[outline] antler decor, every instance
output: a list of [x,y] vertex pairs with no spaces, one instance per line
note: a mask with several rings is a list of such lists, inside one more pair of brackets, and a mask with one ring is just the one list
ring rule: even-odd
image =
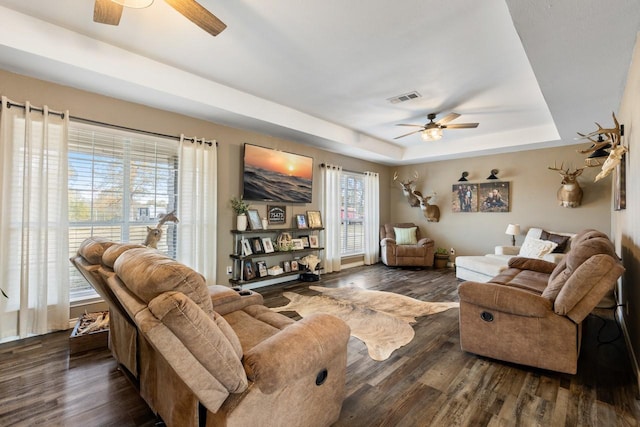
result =
[[[417,197],[412,193],[415,188],[415,184],[419,176],[417,171],[415,171],[414,176],[412,180],[399,181],[399,183],[405,196],[411,207],[416,207],[420,206],[420,202]],[[394,174],[393,180],[396,181],[398,180],[398,174],[397,170]]]
[[[609,175],[616,166],[621,162],[623,154],[627,151],[627,148],[621,145],[621,137],[624,133],[624,126],[620,125],[614,113],[612,113],[614,127],[610,128],[603,128],[600,124],[596,122],[598,129],[588,134],[584,134],[577,132],[581,139],[587,139],[593,144],[588,148],[584,150],[577,150],[581,154],[592,154],[585,161],[586,167],[595,167],[602,166],[601,172],[595,177],[595,182]],[[596,158],[608,156],[603,164]],[[600,152],[601,156],[593,155]]]

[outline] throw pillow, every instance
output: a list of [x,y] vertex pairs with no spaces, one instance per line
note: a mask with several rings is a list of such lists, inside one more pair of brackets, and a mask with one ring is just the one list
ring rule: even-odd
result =
[[530,258],[535,258],[542,259],[545,255],[550,253],[557,247],[557,243],[550,241],[532,238],[526,238],[521,248],[519,254],[519,256]]
[[542,240],[551,241],[557,243],[557,247],[553,251],[553,253],[564,253],[566,250],[567,244],[570,238],[569,236],[566,236],[550,233],[544,230],[541,232],[540,239]]
[[394,231],[396,239],[396,244],[398,245],[417,244],[417,240],[416,233],[417,227],[404,228],[400,228],[394,227]]

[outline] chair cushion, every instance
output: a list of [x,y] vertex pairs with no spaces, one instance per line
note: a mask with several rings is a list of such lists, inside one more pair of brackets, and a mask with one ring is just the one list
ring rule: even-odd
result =
[[417,227],[404,228],[394,227],[394,229],[396,244],[401,245],[413,245],[417,244],[417,238],[416,233]]

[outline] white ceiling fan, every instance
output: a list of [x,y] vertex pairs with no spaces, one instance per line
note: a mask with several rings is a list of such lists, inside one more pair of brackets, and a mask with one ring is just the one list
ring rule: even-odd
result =
[[423,140],[428,141],[433,141],[441,139],[443,135],[443,129],[451,129],[474,128],[478,127],[479,123],[470,123],[448,124],[450,122],[460,117],[460,114],[451,112],[439,120],[434,122],[437,114],[433,113],[428,114],[429,122],[424,125],[410,124],[397,124],[397,126],[402,126],[419,127],[420,129],[396,137],[393,139],[398,139],[420,132]]
[[[188,19],[210,34],[216,36],[226,28],[226,24],[194,0],[164,0],[173,8]],[[98,23],[113,25],[118,25],[123,11],[123,7],[140,8],[144,8],[150,6],[154,0],[95,0],[93,20]]]

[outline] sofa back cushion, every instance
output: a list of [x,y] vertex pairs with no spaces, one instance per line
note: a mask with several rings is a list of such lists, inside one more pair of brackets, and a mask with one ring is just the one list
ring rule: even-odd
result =
[[91,264],[97,265],[101,264],[103,254],[107,248],[108,248],[115,243],[107,239],[99,237],[91,237],[84,240],[81,244],[77,252],[81,256]]
[[116,260],[121,254],[130,249],[139,248],[145,248],[145,246],[138,244],[130,244],[114,243],[108,248],[103,252],[102,258],[102,264],[107,267],[113,269]]
[[126,251],[117,258],[114,265],[114,270],[128,289],[142,300],[147,303],[162,293],[170,291],[181,292],[195,302],[208,316],[213,316],[213,308],[205,280],[199,273],[155,250],[146,248],[134,248]]
[[149,304],[149,309],[153,315],[171,330],[171,331],[209,372],[232,393],[240,393],[248,387],[248,381],[238,351],[241,347],[238,338],[224,318],[216,313],[212,317],[204,313],[191,299],[179,292],[166,292],[154,298]]

